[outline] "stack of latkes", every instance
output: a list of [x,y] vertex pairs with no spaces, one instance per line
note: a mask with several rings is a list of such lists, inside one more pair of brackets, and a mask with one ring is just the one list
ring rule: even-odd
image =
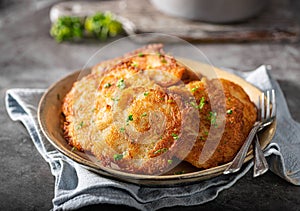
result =
[[118,58],[103,62],[92,68],[91,73],[73,84],[72,90],[65,96],[62,108],[65,117],[63,128],[65,137],[70,145],[80,151],[91,152],[97,159],[99,165],[131,173],[155,175],[167,172],[183,160],[198,168],[205,169],[220,165],[232,160],[242,145],[256,119],[256,108],[242,88],[233,82],[223,79],[214,79],[208,80],[205,76],[198,74],[198,70],[193,71],[162,50],[162,45],[156,44],[142,48]]

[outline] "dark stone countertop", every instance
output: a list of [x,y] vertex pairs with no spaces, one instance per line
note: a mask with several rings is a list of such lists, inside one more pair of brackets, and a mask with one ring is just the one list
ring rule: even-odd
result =
[[[52,200],[54,192],[54,179],[47,164],[38,153],[25,129],[21,123],[11,121],[5,109],[4,102],[5,91],[10,88],[46,88],[59,79],[77,69],[81,68],[92,54],[107,43],[67,43],[57,44],[48,34],[50,25],[49,16],[49,5],[54,1],[27,1],[21,2],[4,0],[0,2],[0,100],[0,120],[1,124],[0,131],[0,210],[48,210],[52,208]],[[285,95],[292,115],[296,120],[300,121],[299,107],[300,103],[300,43],[251,43],[229,44],[197,44],[196,46],[201,49],[216,66],[227,67],[243,70],[253,69],[262,64],[269,64],[273,65],[272,74],[278,80]],[[192,207],[181,207],[169,208],[164,210],[217,210],[221,209],[230,210],[300,210],[300,188],[288,183],[271,172],[254,179],[251,171],[233,186],[227,190],[222,191],[216,199],[203,205]],[[91,208],[106,210],[111,209],[112,205],[102,205],[95,207],[84,208],[81,210],[87,210]],[[124,207],[115,207],[129,210],[131,209]]]

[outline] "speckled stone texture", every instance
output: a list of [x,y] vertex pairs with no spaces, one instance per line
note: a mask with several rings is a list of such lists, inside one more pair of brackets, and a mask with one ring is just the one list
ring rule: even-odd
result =
[[[55,1],[43,1],[26,1],[19,3],[8,1],[0,1],[0,115],[1,126],[0,131],[0,210],[48,210],[52,208],[52,202],[54,186],[54,179],[47,164],[38,153],[21,123],[11,121],[6,112],[4,104],[5,91],[10,88],[46,88],[54,82],[75,70],[82,68],[90,56],[107,43],[93,42],[57,44],[48,34],[50,25],[49,16],[49,5]],[[285,95],[292,115],[296,120],[300,121],[299,107],[300,103],[300,43],[249,43],[247,44],[196,44],[216,66],[233,68],[246,71],[257,67],[261,64],[269,64],[273,66],[272,74],[278,80]],[[229,189],[224,191],[213,201],[197,207],[181,207],[169,208],[164,210],[221,210],[299,210],[300,204],[300,187],[291,185],[270,172],[258,178],[253,179],[251,170],[247,175]],[[107,210],[113,208],[118,208],[124,210],[132,210],[127,207],[113,207],[109,205],[99,205],[81,209],[85,210],[95,209]],[[295,1],[295,8],[300,9],[299,2]],[[131,42],[127,45],[136,45]]]

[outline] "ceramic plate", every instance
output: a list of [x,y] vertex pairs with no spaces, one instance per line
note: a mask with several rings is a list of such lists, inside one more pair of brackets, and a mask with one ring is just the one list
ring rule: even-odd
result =
[[[222,174],[223,172],[230,163],[203,170],[197,169],[190,164],[183,161],[177,167],[167,174],[156,176],[158,175],[141,175],[123,172],[105,167],[100,167],[91,161],[91,156],[77,151],[72,151],[72,147],[68,145],[67,141],[64,138],[61,123],[63,119],[61,107],[63,98],[70,90],[73,84],[78,78],[81,71],[77,71],[60,80],[51,86],[41,99],[38,110],[38,119],[43,133],[54,147],[66,156],[84,167],[97,173],[103,176],[112,177],[116,179],[133,183],[151,186],[182,185],[180,184],[202,181]],[[200,70],[201,74],[210,78],[218,77],[227,79],[236,83],[243,87],[252,101],[256,102],[261,92],[259,89],[237,76],[222,70],[214,67],[214,72],[211,66],[186,59],[180,59],[178,60],[194,70]],[[263,149],[269,144],[274,135],[276,127],[276,119],[272,124],[261,133],[260,138],[261,145]],[[244,162],[247,162],[253,158],[252,153],[250,149]],[[185,173],[178,175],[174,175],[174,173],[179,171],[184,171]]]

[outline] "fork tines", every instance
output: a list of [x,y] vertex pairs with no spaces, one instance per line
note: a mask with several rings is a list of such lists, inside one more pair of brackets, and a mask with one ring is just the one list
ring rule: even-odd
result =
[[[262,93],[260,97],[259,98],[259,120],[263,120],[271,118],[274,118],[276,114],[276,103],[275,90],[273,89],[271,90],[267,90],[266,93]],[[270,93],[271,91],[271,95]]]

